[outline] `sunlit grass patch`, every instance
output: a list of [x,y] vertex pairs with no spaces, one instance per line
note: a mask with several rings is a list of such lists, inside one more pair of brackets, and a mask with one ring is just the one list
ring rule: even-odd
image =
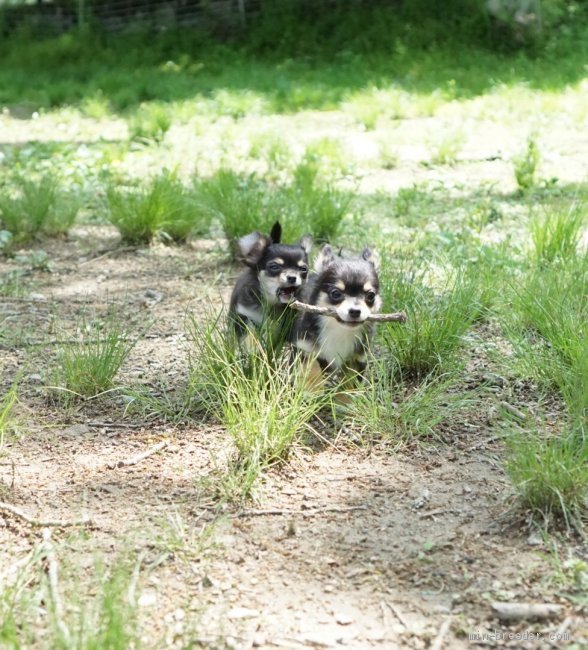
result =
[[123,242],[131,244],[148,244],[157,235],[161,235],[165,239],[177,242],[185,241],[191,234],[204,234],[210,225],[211,213],[201,204],[198,188],[185,187],[174,173],[166,172],[140,185],[123,187],[118,184],[112,183],[107,187],[108,219],[119,231]]
[[111,309],[105,317],[99,318],[96,314],[82,313],[77,322],[74,336],[71,343],[64,343],[57,348],[50,375],[52,384],[48,389],[54,399],[67,404],[75,401],[80,398],[88,398],[96,396],[113,388],[115,377],[136,343],[136,333],[128,324],[127,319]]
[[129,118],[129,132],[131,139],[136,139],[148,141],[161,142],[172,125],[172,115],[168,107],[157,103],[147,103],[141,105],[134,115]]
[[449,100],[441,92],[423,93],[424,94],[411,93],[399,87],[378,88],[373,87],[368,89],[355,92],[348,97],[341,107],[343,111],[347,113],[367,130],[374,130],[382,120],[396,120],[417,117],[431,116],[435,114],[436,110]]
[[0,190],[0,223],[2,228],[11,234],[11,239],[9,243],[26,243],[37,237],[45,235],[50,236],[66,233],[73,224],[80,206],[79,201],[71,192],[67,192],[62,189],[59,182],[53,175],[47,174],[36,180],[18,176],[13,179],[14,187],[5,187]]
[[512,313],[504,321],[505,331],[514,348],[515,355],[513,360],[517,371],[543,385],[554,387],[561,393],[571,413],[581,419],[585,418],[588,407],[588,337],[585,332],[588,319],[588,252],[570,254],[566,259],[547,266],[531,266],[527,271],[520,286],[516,288]]
[[535,262],[540,265],[550,264],[556,261],[565,262],[575,257],[582,237],[582,230],[586,220],[586,209],[585,205],[563,203],[556,208],[548,210],[542,217],[536,217],[531,225],[531,233],[533,242]]
[[307,391],[307,371],[287,354],[282,342],[273,338],[273,326],[270,322],[261,333],[251,332],[247,338],[247,350],[239,349],[233,337],[227,333],[217,317],[200,324],[190,321],[189,331],[193,346],[190,373],[190,391],[195,396],[194,404],[205,408],[208,413],[225,427],[235,444],[236,456],[230,463],[230,475],[237,479],[234,484],[242,497],[250,495],[261,475],[270,467],[286,460],[293,447],[310,431],[310,421],[327,402],[328,395]]
[[251,90],[245,90],[231,91],[224,89],[220,89],[215,91],[209,105],[212,114],[229,116],[235,119],[239,119],[249,115],[263,115],[270,112],[270,106],[268,100],[262,95]]
[[240,237],[256,230],[268,234],[277,219],[281,222],[284,230],[283,241],[292,243],[308,232],[318,240],[328,240],[336,235],[349,209],[351,198],[350,194],[337,189],[333,184],[320,178],[317,165],[310,161],[303,161],[293,169],[293,180],[289,183],[271,183],[253,174],[243,175],[227,169],[222,169],[213,176],[198,183],[203,203],[219,221],[233,253],[237,253],[236,244]]
[[433,164],[440,165],[452,165],[456,163],[460,152],[464,143],[464,135],[462,131],[458,131],[448,132],[444,134],[431,143],[430,147],[431,151],[431,160]]

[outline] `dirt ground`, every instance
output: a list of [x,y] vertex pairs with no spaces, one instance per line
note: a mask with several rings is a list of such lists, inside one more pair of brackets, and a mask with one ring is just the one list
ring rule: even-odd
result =
[[[51,345],[38,345],[38,361],[25,363],[24,345],[66,337],[54,323],[67,323],[88,302],[97,308],[112,300],[138,323],[154,322],[125,365],[123,380],[153,386],[181,384],[186,362],[185,315],[200,316],[226,299],[237,268],[229,266],[217,242],[207,241],[180,248],[158,246],[141,251],[118,250],[116,234],[106,227],[82,227],[50,246],[51,271],[34,271],[28,279],[33,289],[21,297],[2,300],[0,313],[4,334],[0,353],[4,387],[24,367],[18,437],[8,440],[0,458],[0,497],[37,518],[69,520],[89,515],[95,524],[83,534],[64,530],[55,538],[66,541],[74,562],[87,571],[96,553],[116,554],[126,547],[141,555],[144,570],[139,599],[144,647],[280,648],[460,648],[479,646],[529,648],[579,647],[588,641],[588,629],[580,606],[575,607],[547,546],[512,512],[513,492],[501,466],[501,444],[489,428],[491,410],[450,426],[443,442],[413,445],[396,450],[360,447],[344,437],[331,438],[317,448],[298,450],[289,464],[267,476],[257,501],[243,508],[218,508],[210,489],[231,449],[223,430],[202,425],[178,426],[126,412],[124,396],[89,403],[64,411],[47,403],[41,386]],[[0,514],[1,573],[39,542],[40,532],[9,513]],[[498,621],[490,605],[494,600],[562,604],[564,609],[554,621],[507,623]],[[130,459],[163,440],[169,445],[135,465],[116,467],[118,461]],[[587,548],[569,543],[559,549],[565,557],[587,558]],[[9,271],[15,263],[4,260],[0,270]],[[548,635],[560,633],[569,640],[550,640]],[[524,640],[531,632],[543,639]],[[505,641],[508,632],[520,637]]]

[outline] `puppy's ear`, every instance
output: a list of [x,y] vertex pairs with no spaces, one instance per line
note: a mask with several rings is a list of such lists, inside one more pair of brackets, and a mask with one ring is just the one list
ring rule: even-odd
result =
[[315,269],[317,273],[321,273],[323,271],[333,263],[335,259],[331,246],[325,243],[319,252],[314,264]]
[[238,241],[238,247],[240,259],[248,266],[255,267],[263,255],[264,251],[271,243],[271,239],[257,231],[241,237]]
[[299,244],[302,247],[306,254],[307,254],[311,251],[313,242],[313,238],[310,234],[306,234],[300,239]]
[[378,253],[366,246],[362,252],[361,256],[364,260],[369,262],[373,265],[376,270],[379,265],[379,258]]
[[282,234],[282,228],[280,222],[276,221],[272,227],[270,234],[270,238],[273,243],[280,243],[281,238]]

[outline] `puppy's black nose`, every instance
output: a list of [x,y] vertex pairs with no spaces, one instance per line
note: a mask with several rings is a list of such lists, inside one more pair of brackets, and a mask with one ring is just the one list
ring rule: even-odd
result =
[[297,281],[297,276],[288,275],[286,279],[289,284],[295,285]]
[[348,311],[349,316],[352,318],[359,318],[361,314],[361,310],[360,309],[356,309],[350,308]]

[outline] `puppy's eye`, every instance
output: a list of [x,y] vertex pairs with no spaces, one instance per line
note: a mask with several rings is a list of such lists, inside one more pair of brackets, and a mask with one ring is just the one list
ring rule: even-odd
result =
[[339,302],[343,300],[344,296],[343,292],[338,289],[334,288],[330,290],[329,295],[331,301],[335,302]]
[[280,265],[274,262],[271,262],[267,264],[266,268],[269,272],[274,273],[278,273],[281,269]]
[[304,276],[306,275],[308,271],[308,267],[306,266],[301,266],[300,269],[301,274]]
[[376,294],[374,291],[367,291],[365,295],[365,300],[368,305],[372,305],[375,302]]

